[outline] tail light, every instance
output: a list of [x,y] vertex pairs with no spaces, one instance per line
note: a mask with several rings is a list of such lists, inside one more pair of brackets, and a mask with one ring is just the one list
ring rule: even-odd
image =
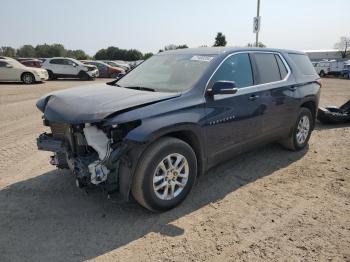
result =
[[316,82],[320,87],[321,89],[322,87],[322,83],[321,79],[317,79]]

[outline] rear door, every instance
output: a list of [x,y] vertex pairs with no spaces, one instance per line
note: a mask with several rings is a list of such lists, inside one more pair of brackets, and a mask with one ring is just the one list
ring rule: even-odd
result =
[[264,136],[275,137],[285,134],[292,124],[298,105],[295,96],[296,87],[294,78],[291,74],[291,70],[281,54],[272,52],[254,52],[253,56],[252,54],[255,71],[256,69],[258,94],[261,100],[262,108],[262,118],[261,135]]
[[259,132],[261,126],[260,107],[261,103],[259,97],[257,97],[257,89],[254,85],[254,80],[250,57],[248,53],[236,53],[228,57],[219,67],[212,77],[206,89],[210,89],[213,84],[218,81],[234,81],[238,89],[237,93],[229,95],[220,94],[213,96],[206,95],[207,118],[206,123],[207,145],[209,164],[218,162],[226,158],[230,157],[231,153],[238,153],[248,144],[255,140]]
[[60,59],[61,58],[57,59],[51,59],[49,62],[50,65],[48,69],[53,70],[51,71],[55,74],[64,75],[66,71],[65,72],[65,68],[64,59]]

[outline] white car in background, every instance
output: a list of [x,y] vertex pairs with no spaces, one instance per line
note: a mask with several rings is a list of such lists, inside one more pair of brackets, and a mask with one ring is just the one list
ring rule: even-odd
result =
[[56,57],[52,58],[47,58],[43,63],[42,67],[46,69],[49,75],[49,79],[66,78],[78,78],[82,80],[91,80],[99,76],[99,72],[96,66],[92,65],[87,65],[75,59],[64,57]]
[[0,81],[20,81],[26,84],[32,84],[36,82],[40,82],[44,81],[48,79],[48,73],[45,69],[39,68],[27,67],[22,64],[16,60],[8,57],[0,57]]

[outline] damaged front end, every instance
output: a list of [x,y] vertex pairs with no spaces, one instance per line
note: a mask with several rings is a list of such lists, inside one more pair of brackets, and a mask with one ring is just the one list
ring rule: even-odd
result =
[[44,124],[50,127],[52,133],[43,133],[37,139],[37,145],[39,150],[55,152],[51,159],[50,163],[60,168],[67,168],[71,170],[76,178],[76,183],[78,187],[92,186],[101,184],[108,185],[109,190],[113,191],[118,189],[118,172],[120,161],[124,161],[126,165],[130,165],[129,160],[126,153],[131,147],[124,139],[127,133],[134,128],[140,125],[140,121],[134,121],[130,123],[110,126],[106,127],[99,123],[72,124],[56,123],[44,120]]

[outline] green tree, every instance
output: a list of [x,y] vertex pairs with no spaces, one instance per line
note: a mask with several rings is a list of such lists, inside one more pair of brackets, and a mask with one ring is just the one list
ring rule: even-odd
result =
[[48,58],[53,57],[57,57],[66,56],[67,52],[67,51],[62,44],[53,44],[51,45],[45,44],[41,45],[38,45],[35,47],[36,57],[46,57]]
[[215,37],[215,42],[213,46],[215,47],[222,46],[226,46],[227,43],[225,35],[222,34],[222,32],[218,32],[216,38]]
[[102,49],[97,52],[94,57],[98,60],[117,60],[132,61],[139,60],[143,59],[143,54],[139,51],[135,49],[130,49],[128,50],[124,49],[120,49],[117,47],[111,46],[106,49]]
[[100,50],[96,53],[94,57],[96,58],[94,59],[100,60],[104,60],[108,59],[106,49],[102,49]]
[[149,52],[150,53],[145,53],[143,57],[144,61],[145,60],[153,56],[153,53]]
[[178,49],[185,49],[189,47],[185,44],[181,45],[179,45],[175,48]]
[[13,48],[9,46],[4,46],[0,48],[0,55],[8,57],[15,57],[16,55],[16,50]]
[[189,47],[185,44],[181,45],[170,44],[164,47],[164,51],[166,51],[180,49],[188,48]]
[[17,57],[36,57],[36,55],[35,48],[31,45],[24,45],[18,49],[17,52]]
[[83,50],[79,49],[77,50],[67,50],[67,52],[66,56],[69,57],[74,58],[80,60],[86,60],[90,58],[89,55],[86,54]]

